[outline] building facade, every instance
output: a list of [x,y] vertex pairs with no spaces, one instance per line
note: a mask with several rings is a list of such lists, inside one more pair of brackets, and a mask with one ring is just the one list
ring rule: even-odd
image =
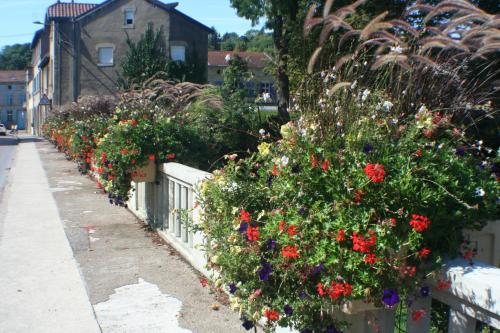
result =
[[271,57],[267,53],[259,52],[245,52],[223,51],[208,51],[208,82],[218,86],[223,84],[223,75],[224,69],[228,67],[228,61],[233,57],[238,56],[247,61],[249,71],[253,74],[251,80],[247,83],[248,95],[252,98],[254,98],[266,96],[266,104],[274,104],[276,99],[275,80],[273,76],[265,72],[266,65],[271,61]]
[[121,66],[129,48],[126,42],[128,38],[133,41],[139,40],[150,24],[156,30],[161,29],[164,39],[165,49],[169,51],[165,56],[174,61],[186,61],[186,59],[196,59],[204,70],[205,79],[207,71],[208,35],[211,29],[177,10],[177,3],[164,3],[158,0],[108,0],[98,4],[57,2],[48,8],[43,28],[36,33],[32,43],[33,55],[32,67],[29,71],[28,94],[27,92],[29,120],[35,134],[40,134],[44,119],[52,107],[59,107],[77,101],[80,96],[95,95],[113,95],[117,93]]
[[0,123],[4,124],[9,129],[14,127],[12,126],[17,126],[17,128],[22,130],[26,128],[26,111],[25,107],[26,95],[26,81],[25,72],[23,71],[2,70],[0,73]]

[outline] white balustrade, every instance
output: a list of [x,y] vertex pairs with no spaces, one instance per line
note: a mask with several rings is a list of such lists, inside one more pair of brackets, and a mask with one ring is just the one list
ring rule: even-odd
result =
[[[431,303],[433,299],[448,305],[450,309],[448,333],[474,333],[476,329],[476,322],[482,322],[491,327],[500,329],[500,269],[489,264],[500,265],[500,222],[493,222],[481,231],[467,233],[466,237],[479,252],[479,258],[490,264],[474,260],[473,266],[469,261],[459,259],[448,262],[443,269],[444,278],[451,282],[450,289],[440,290],[435,286],[431,286],[431,293],[429,297],[415,299],[408,308],[408,318],[406,324],[406,333],[428,333],[430,329]],[[134,214],[148,223],[196,269],[208,276],[206,268],[207,259],[200,247],[205,243],[202,233],[192,231],[188,222],[198,224],[201,212],[197,203],[196,188],[202,181],[209,178],[211,174],[176,163],[168,163],[158,166],[157,183],[143,183],[133,184],[134,191],[129,202],[129,208]],[[354,305],[350,308],[335,314],[335,318],[350,322],[353,326],[345,333],[371,333],[376,332],[391,333],[395,332],[395,312],[390,309],[376,309],[368,305]],[[413,311],[422,311],[423,315],[419,320],[413,320],[412,315]],[[289,332],[291,330],[283,328],[278,332]]]

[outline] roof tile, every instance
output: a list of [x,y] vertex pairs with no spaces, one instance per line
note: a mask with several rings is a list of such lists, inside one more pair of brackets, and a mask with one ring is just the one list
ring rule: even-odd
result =
[[15,70],[0,70],[0,83],[24,83],[25,81],[26,75],[25,71]]
[[231,57],[237,55],[246,60],[248,63],[249,68],[263,68],[266,66],[266,62],[272,58],[266,53],[262,52],[245,52],[223,51],[208,51],[208,66],[217,66],[224,67],[228,66],[226,59],[228,56]]
[[59,3],[59,2],[50,6],[47,11],[48,18],[65,17],[77,17],[89,11],[98,6],[98,4],[84,3]]

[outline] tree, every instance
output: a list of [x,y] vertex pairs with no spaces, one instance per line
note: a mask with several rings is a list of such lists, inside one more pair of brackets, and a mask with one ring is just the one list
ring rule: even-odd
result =
[[240,38],[238,34],[234,32],[230,33],[225,33],[222,37],[221,49],[225,51],[233,51],[236,47],[236,45],[240,42]]
[[168,57],[164,43],[164,35],[160,28],[155,31],[150,23],[139,41],[135,42],[127,38],[127,44],[129,48],[122,66],[122,78],[118,82],[123,88],[127,89],[136,84],[140,85],[155,75],[159,78],[177,81],[186,81],[198,83],[202,83],[206,82],[205,73],[206,64],[202,64],[194,54],[186,54],[186,62],[171,61]]
[[222,40],[220,35],[215,28],[216,27],[212,27],[213,33],[209,35],[209,39],[208,46],[209,51],[217,51],[221,50],[221,44]]
[[282,122],[287,122],[290,118],[288,111],[290,96],[290,81],[288,73],[288,58],[290,55],[290,40],[298,24],[297,20],[300,10],[306,10],[304,0],[291,1],[289,0],[231,0],[232,7],[236,9],[238,15],[251,20],[253,24],[257,24],[261,18],[266,18],[266,28],[273,30],[273,40],[276,52],[276,68],[277,90],[278,110],[279,116]]
[[157,73],[166,71],[169,62],[167,58],[164,43],[163,33],[160,29],[155,32],[151,23],[149,25],[139,41],[135,42],[128,37],[126,42],[129,48],[124,61],[122,64],[122,73],[125,80],[123,85],[127,88],[134,84],[140,84],[150,78]]
[[30,42],[25,44],[16,44],[4,47],[0,52],[0,70],[22,70],[26,69],[31,62],[32,55]]

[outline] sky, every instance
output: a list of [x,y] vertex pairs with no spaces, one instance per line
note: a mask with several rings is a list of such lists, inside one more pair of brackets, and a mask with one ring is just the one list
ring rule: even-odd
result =
[[[34,32],[40,28],[40,25],[33,24],[34,21],[43,21],[46,8],[50,5],[56,2],[56,0],[0,0],[0,49],[7,45],[31,42]],[[238,17],[235,10],[231,8],[229,0],[163,0],[163,2],[179,2],[177,9],[206,25],[210,27],[214,26],[222,34],[226,32],[236,32],[241,35],[252,28],[250,21]],[[104,0],[78,0],[74,2],[102,3]],[[70,2],[70,0],[65,0],[62,2]]]

